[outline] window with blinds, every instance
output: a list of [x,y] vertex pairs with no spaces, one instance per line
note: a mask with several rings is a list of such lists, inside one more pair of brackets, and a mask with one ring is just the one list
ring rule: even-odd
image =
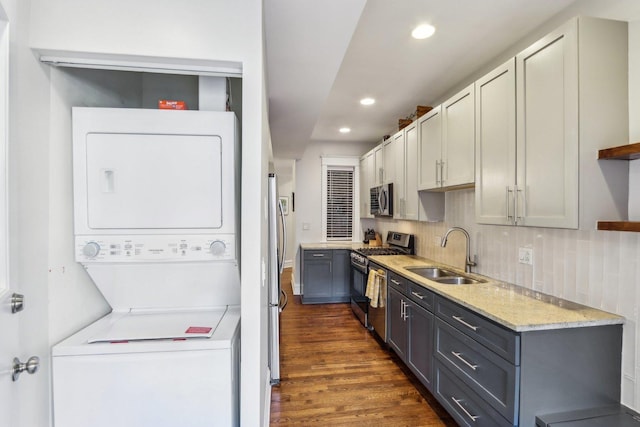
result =
[[352,240],[354,196],[354,172],[353,168],[345,169],[340,169],[328,168],[326,179],[327,196],[326,203],[326,240]]

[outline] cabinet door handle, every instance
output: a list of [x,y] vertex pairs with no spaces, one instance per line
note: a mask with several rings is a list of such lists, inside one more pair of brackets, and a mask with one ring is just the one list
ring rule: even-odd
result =
[[394,279],[391,279],[390,281],[395,284],[398,285],[400,285],[400,282]]
[[513,191],[508,185],[506,188],[506,212],[507,222],[509,223],[513,223],[514,219],[513,215],[511,215],[511,203]]
[[476,422],[476,421],[479,417],[480,416],[475,416],[470,414],[464,407],[461,403],[462,401],[462,399],[456,399],[456,398],[452,396],[451,398],[456,405],[467,415],[472,422]]
[[[441,182],[442,186],[444,186],[446,180],[444,175],[445,169],[445,161],[441,161],[440,164],[441,173],[440,171]],[[448,172],[447,174],[447,179],[448,177]]]
[[436,185],[440,184],[440,180],[438,178],[439,175],[438,172],[440,168],[440,161],[438,160],[435,161],[436,165],[435,169],[435,173],[436,179],[435,177]]
[[465,326],[473,330],[473,331],[477,331],[478,327],[470,324],[463,320],[463,318],[459,316],[452,316],[453,318],[454,319]]
[[[516,219],[515,217],[516,224],[520,223],[520,224],[524,222],[526,214],[526,194],[524,190],[515,186],[515,198],[514,202],[516,213]],[[517,202],[522,199],[522,203],[521,205]],[[517,208],[520,207],[520,209]]]
[[424,296],[423,295],[413,291],[412,290],[411,294],[422,300],[424,299]]
[[454,356],[470,368],[475,371],[477,369],[478,365],[473,364],[468,361],[461,356],[462,353],[453,351],[451,351],[451,354]]
[[313,257],[324,257],[324,254],[313,254]]
[[401,300],[401,317],[403,321],[407,321],[406,320],[408,317],[407,310],[408,304],[403,300]]

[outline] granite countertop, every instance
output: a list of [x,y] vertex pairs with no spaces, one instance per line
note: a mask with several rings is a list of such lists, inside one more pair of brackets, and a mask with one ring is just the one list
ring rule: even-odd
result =
[[370,247],[367,243],[359,242],[350,242],[341,241],[337,242],[323,242],[301,243],[300,248],[304,250],[331,249],[356,249]]
[[[400,255],[396,256],[369,256],[370,260],[428,289],[476,312],[516,332],[620,324],[624,323],[624,317],[565,300],[525,288],[476,274],[465,273],[461,270],[420,257]],[[435,266],[458,272],[476,279],[486,280],[486,283],[466,285],[452,285],[440,284],[413,273],[405,268],[414,266]]]

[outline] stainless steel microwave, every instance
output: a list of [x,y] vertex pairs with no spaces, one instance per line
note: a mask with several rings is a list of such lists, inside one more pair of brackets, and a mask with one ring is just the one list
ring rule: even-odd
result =
[[392,183],[370,188],[370,214],[377,216],[393,216],[393,185]]

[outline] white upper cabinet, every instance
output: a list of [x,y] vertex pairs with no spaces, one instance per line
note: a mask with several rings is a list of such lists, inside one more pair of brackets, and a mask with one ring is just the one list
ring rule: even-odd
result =
[[403,213],[404,219],[411,220],[419,220],[418,181],[418,147],[417,122],[415,121],[404,129],[404,172],[405,179],[404,188],[404,199],[402,203]]
[[513,224],[515,219],[514,194],[516,190],[516,131],[515,60],[511,59],[476,82],[476,178],[475,182],[476,218],[478,223],[505,225]]
[[418,188],[422,190],[440,191],[452,189],[472,187],[475,179],[475,96],[474,85],[472,84],[439,106],[430,111],[418,120],[418,141],[420,153],[419,177]]
[[370,211],[370,188],[374,186],[375,160],[374,151],[372,150],[360,158],[360,218],[374,218]]
[[[399,131],[390,137],[388,146],[391,158],[389,160],[392,164],[387,163],[391,169],[387,175],[388,179],[386,182],[393,184],[393,218],[404,219],[404,214],[406,191],[405,178],[405,129]],[[385,159],[388,152],[385,147]]]
[[418,180],[418,190],[426,190],[438,189],[441,187],[440,174],[440,163],[442,155],[442,145],[441,106],[437,106],[417,120],[417,131],[419,155]]
[[578,65],[577,20],[573,20],[531,46],[516,57],[517,87],[517,185],[515,189],[515,224],[522,225],[567,228],[578,228],[578,154],[579,150],[578,129]]
[[382,185],[383,181],[384,164],[383,163],[383,147],[382,143],[374,149],[373,152],[374,157],[373,162],[373,181],[370,187]]
[[396,166],[394,141],[399,138],[402,139],[402,131],[393,135],[382,143],[382,184],[394,183],[395,175],[395,164]]
[[623,22],[581,17],[572,19],[516,56],[515,62],[509,61],[476,82],[477,145],[476,158],[476,218],[479,223],[544,227],[593,229],[598,218],[618,219],[626,212],[624,196],[628,186],[624,173],[597,161],[597,151],[613,141],[628,141],[627,25]]
[[441,175],[442,187],[450,188],[454,187],[459,188],[473,186],[475,178],[475,95],[474,84],[472,84],[442,104],[442,148]]
[[[421,152],[419,127],[421,123],[419,119],[403,129],[403,149],[395,152],[397,156],[402,156],[402,162],[396,162],[396,171],[403,170],[402,174],[396,172],[396,176],[403,179],[400,191],[396,193],[396,188],[394,183],[394,193],[399,195],[397,209],[394,213],[394,217],[407,220],[433,221],[442,221],[444,217],[444,193],[419,192],[420,166]],[[439,116],[436,114],[429,117],[438,117],[433,121],[421,121],[428,135],[429,126],[424,123],[438,123],[437,127],[439,128]],[[438,128],[438,141],[440,140]]]

